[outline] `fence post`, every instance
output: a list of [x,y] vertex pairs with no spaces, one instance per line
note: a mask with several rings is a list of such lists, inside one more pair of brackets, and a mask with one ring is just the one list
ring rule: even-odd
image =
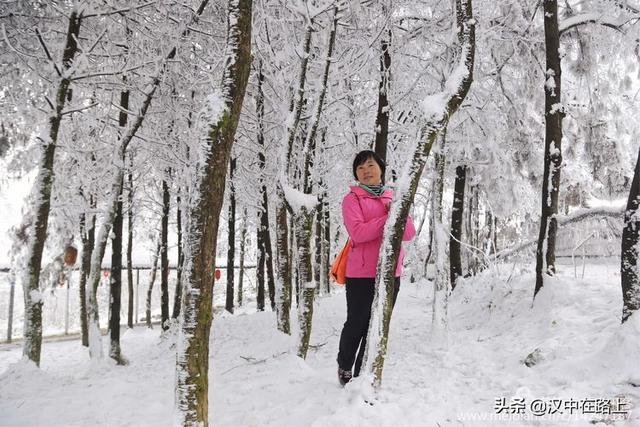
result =
[[70,294],[70,281],[71,271],[69,271],[69,275],[67,277],[66,302],[65,300],[65,330],[64,334],[68,336],[69,328],[69,316]]
[[15,286],[15,282],[13,274],[10,274],[10,294],[9,307],[8,320],[7,339],[7,343],[11,343],[12,339],[12,334],[13,312],[14,306]]
[[136,271],[136,281],[135,302],[135,324],[139,323],[138,322],[138,311],[139,291],[139,268],[137,268]]

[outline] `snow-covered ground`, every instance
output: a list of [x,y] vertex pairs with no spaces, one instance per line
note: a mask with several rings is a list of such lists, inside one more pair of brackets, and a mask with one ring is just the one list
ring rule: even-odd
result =
[[[620,327],[621,296],[618,268],[614,261],[587,264],[584,279],[574,277],[573,267],[563,265],[557,278],[549,279],[532,309],[531,301],[534,279],[531,266],[501,265],[459,285],[450,301],[450,328],[448,344],[433,341],[430,331],[432,283],[425,281],[413,284],[405,280],[393,315],[389,351],[384,371],[383,388],[370,406],[363,397],[364,386],[356,380],[343,389],[337,384],[335,360],[340,330],[346,314],[343,289],[318,300],[314,318],[312,347],[306,362],[295,356],[295,340],[276,331],[273,312],[220,314],[215,317],[211,344],[210,421],[217,426],[468,426],[591,425],[640,426],[640,323],[638,315]],[[21,349],[16,346],[0,345],[0,426],[168,426],[172,419],[175,355],[172,335],[161,339],[159,330],[136,329],[123,332],[122,349],[131,364],[122,368],[107,360],[91,363],[86,350],[76,341],[44,343],[41,370],[20,361]],[[608,403],[622,402],[626,417],[599,414],[607,411]],[[523,362],[533,352],[538,363],[528,368]]]

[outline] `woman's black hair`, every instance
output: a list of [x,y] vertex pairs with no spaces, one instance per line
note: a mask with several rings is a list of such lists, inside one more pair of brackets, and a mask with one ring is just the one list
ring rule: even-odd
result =
[[358,166],[364,164],[367,160],[372,159],[377,163],[381,170],[381,180],[384,185],[385,179],[385,175],[386,165],[380,156],[373,151],[369,150],[363,150],[358,153],[355,158],[353,162],[353,175],[356,181],[358,180],[356,172]]

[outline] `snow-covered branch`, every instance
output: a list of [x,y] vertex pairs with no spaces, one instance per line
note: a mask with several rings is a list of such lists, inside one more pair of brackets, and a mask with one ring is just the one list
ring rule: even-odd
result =
[[[570,224],[579,222],[586,219],[597,217],[607,217],[620,218],[624,215],[625,207],[614,206],[612,207],[588,208],[578,209],[569,215],[561,215],[557,216],[557,223],[558,227],[566,226]],[[501,251],[489,257],[489,262],[508,257],[525,249],[536,244],[537,242],[537,238],[519,244],[513,247]]]
[[98,12],[83,15],[83,18],[102,17],[118,14],[123,14],[130,11],[142,9],[157,3],[158,2],[154,0],[140,5],[134,6],[127,8],[116,9],[108,11]]
[[631,17],[622,18],[607,16],[597,13],[581,13],[583,14],[578,14],[565,19],[559,23],[559,30],[560,35],[573,28],[590,23],[598,24],[620,31],[623,26],[632,21],[640,19],[640,15],[635,15]]
[[317,206],[318,202],[317,196],[310,194],[306,194],[288,185],[282,177],[279,182],[279,184],[282,188],[287,207],[291,210],[293,215],[299,214],[303,208],[310,212]]

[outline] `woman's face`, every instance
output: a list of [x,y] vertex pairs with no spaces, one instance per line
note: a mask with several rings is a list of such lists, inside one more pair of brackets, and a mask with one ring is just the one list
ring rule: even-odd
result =
[[377,163],[373,158],[368,158],[365,162],[357,166],[356,171],[356,175],[360,183],[366,185],[377,185],[381,184],[381,178],[382,172],[380,167]]

